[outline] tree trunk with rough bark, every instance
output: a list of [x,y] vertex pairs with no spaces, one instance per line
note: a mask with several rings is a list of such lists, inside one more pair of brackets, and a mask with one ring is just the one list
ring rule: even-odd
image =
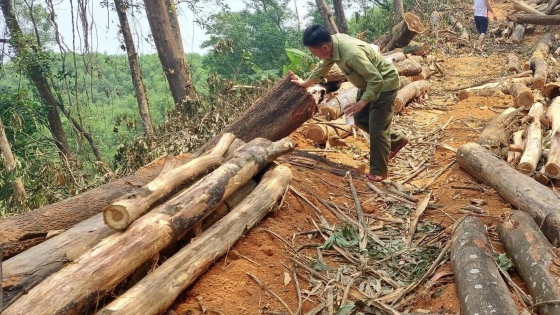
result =
[[322,17],[326,27],[330,34],[335,34],[339,32],[337,26],[335,22],[332,14],[325,0],[315,0],[318,9]]
[[394,8],[397,20],[398,20],[403,18],[405,13],[404,11],[403,0],[393,0]]
[[473,143],[467,143],[459,148],[456,155],[458,165],[468,173],[479,181],[488,185],[497,191],[500,196],[517,208],[527,213],[531,216],[552,245],[557,246],[560,244],[560,209],[557,207],[559,198],[550,188],[542,185],[533,179],[520,173],[500,158],[494,156],[480,145]]
[[176,41],[169,17],[165,0],[145,0],[146,13],[159,58],[168,82],[177,109],[181,112],[187,114],[194,113],[199,102],[195,88],[190,76],[190,71],[184,55]]
[[336,24],[340,33],[343,33],[348,34],[348,28],[343,5],[342,0],[333,0],[333,3],[336,20]]
[[144,132],[148,134],[152,134],[154,130],[152,124],[146,91],[142,79],[138,57],[129,24],[126,11],[127,7],[125,0],[114,0],[115,6],[117,12],[124,41],[127,52],[127,56],[131,73],[133,83],[141,121]]
[[179,22],[175,2],[172,0],[165,0],[165,3],[169,20],[175,43],[182,56],[185,56],[184,48],[181,34]]
[[12,185],[13,189],[13,195],[17,201],[22,201],[26,199],[26,192],[21,178],[17,176],[17,170],[15,160],[11,148],[11,146],[7,138],[2,120],[0,119],[0,151],[5,160],[6,168],[5,170],[7,174],[13,175],[13,181]]
[[560,25],[560,16],[556,15],[547,15],[527,14],[516,14],[508,17],[508,19],[517,23],[521,23],[528,24],[528,23],[538,25]]

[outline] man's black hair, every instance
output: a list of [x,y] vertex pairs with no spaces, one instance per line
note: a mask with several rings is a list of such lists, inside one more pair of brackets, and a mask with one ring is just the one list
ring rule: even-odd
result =
[[317,48],[324,44],[330,43],[332,40],[331,36],[329,32],[323,25],[319,24],[313,24],[306,28],[303,34],[303,39],[302,41],[304,46],[309,47]]

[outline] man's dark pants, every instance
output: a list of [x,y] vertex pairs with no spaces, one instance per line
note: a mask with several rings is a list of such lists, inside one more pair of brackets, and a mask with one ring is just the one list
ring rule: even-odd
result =
[[[397,93],[396,89],[391,91],[381,92],[377,100],[368,104],[359,112],[354,114],[355,124],[370,135],[370,174],[380,175],[384,176],[388,174],[388,162],[389,152],[400,146],[405,139],[403,135],[392,133],[390,129],[394,110],[393,109],[394,103]],[[365,90],[358,90],[357,100],[360,100]]]

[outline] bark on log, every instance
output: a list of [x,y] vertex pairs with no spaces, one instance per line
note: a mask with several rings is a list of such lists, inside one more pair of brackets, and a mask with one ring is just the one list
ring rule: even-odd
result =
[[558,97],[556,96],[560,96],[560,82],[558,81],[554,82],[547,83],[543,88],[542,91],[543,96],[547,97],[552,99]]
[[556,6],[560,4],[560,0],[550,0],[546,9],[544,12],[547,15],[551,15],[555,10]]
[[391,35],[390,31],[386,33],[377,38],[374,42],[374,44],[378,46],[381,52],[385,46],[390,42],[392,36]]
[[500,93],[509,94],[511,93],[511,86],[514,84],[531,84],[533,79],[530,77],[524,77],[522,78],[515,78],[502,80],[500,81],[487,83],[482,85],[464,89],[459,90],[457,95],[459,100],[463,100],[469,97],[474,96],[491,96],[496,95]]
[[517,167],[518,170],[525,175],[532,176],[535,171],[542,154],[542,133],[540,121],[540,116],[544,114],[544,105],[537,101],[531,108],[527,116],[533,117],[532,121],[528,126],[526,132],[525,150]]
[[515,43],[516,44],[520,44],[522,41],[525,34],[525,25],[523,24],[518,24],[520,23],[516,24],[511,34],[510,38],[511,42]]
[[526,24],[543,25],[560,25],[560,17],[557,15],[548,15],[526,14],[516,14],[514,15],[508,16],[508,19],[516,23]]
[[159,176],[151,182],[113,202],[103,210],[104,218],[105,223],[112,228],[117,229],[124,229],[151,207],[156,202],[169,194],[189,179],[193,179],[220,166],[223,161],[223,156],[227,151],[235,136],[230,133],[225,133],[218,143],[209,154],[196,158],[185,164],[166,173]]
[[414,60],[409,58],[405,60],[395,63],[394,64],[397,69],[399,76],[413,76],[418,74],[422,72],[422,68],[421,64]]
[[341,117],[343,113],[342,107],[347,104],[355,102],[358,90],[354,85],[353,85],[343,90],[339,90],[333,98],[325,103],[318,104],[318,115],[325,116],[327,120],[335,120]]
[[548,74],[548,67],[547,63],[544,58],[539,57],[532,60],[531,59],[530,65],[530,69],[533,70],[534,74],[533,86],[537,89],[542,89],[545,85],[547,80]]
[[528,35],[534,34],[534,33],[536,29],[536,25],[534,24],[526,24],[525,34]]
[[328,143],[333,146],[338,146],[346,144],[342,139],[352,134],[352,127],[346,124],[344,119],[340,118],[339,119],[328,122],[311,124],[307,126],[307,128],[305,131],[305,137],[311,140],[317,144],[323,144]]
[[400,76],[399,78],[401,83],[400,88],[402,88],[406,86],[412,82],[412,80],[407,77],[404,76]]
[[412,76],[412,81],[427,80],[435,72],[430,70],[431,69],[427,66],[422,66],[422,70],[419,74]]
[[546,175],[545,170],[545,166],[543,165],[539,171],[535,173],[535,178],[540,184],[544,185],[548,185],[549,181],[550,183],[550,178]]
[[385,47],[380,51],[383,52],[389,51],[395,48],[398,48],[406,46],[413,40],[416,35],[421,34],[425,31],[425,27],[422,23],[420,18],[415,14],[410,12],[406,12],[403,18],[403,22],[400,28]]
[[517,55],[513,53],[509,53],[507,56],[507,64],[506,68],[509,72],[513,72],[518,73],[521,71],[520,66],[520,61]]
[[[64,230],[101,212],[104,207],[108,205],[115,199],[133,190],[146,184],[158,176],[163,167],[163,162],[159,162],[141,168],[133,174],[110,182],[101,186],[53,204],[42,207],[26,213],[0,220],[0,238],[4,246],[4,258],[9,258],[27,249],[44,241],[50,231]],[[186,162],[187,158],[182,158],[182,163]]]
[[541,15],[545,15],[544,13],[534,8],[533,8],[521,1],[513,0],[511,0],[515,9],[531,14]]
[[433,11],[430,15],[430,24],[433,30],[438,30],[441,24],[441,14],[437,11]]
[[429,81],[423,80],[413,82],[399,90],[396,97],[395,102],[395,112],[401,112],[408,103],[417,97],[422,95],[428,92],[431,85]]
[[451,251],[451,260],[460,303],[461,314],[467,315],[484,314],[517,314],[517,310],[509,291],[499,272],[497,265],[492,257],[492,250],[486,234],[486,228],[479,219],[472,217],[466,217],[458,226],[453,235],[453,243]]
[[454,29],[460,34],[459,38],[466,41],[469,41],[470,39],[469,33],[466,30],[462,23],[458,21],[458,20],[455,16],[451,15],[449,15],[449,20],[453,28]]
[[494,118],[485,125],[476,143],[487,149],[494,155],[501,157],[506,155],[509,147],[509,141],[512,135],[512,131],[508,127],[516,118],[517,115],[520,111],[520,109],[508,108]]
[[429,44],[425,42],[423,43],[412,41],[407,45],[407,46],[403,47],[403,53],[406,54],[412,54],[417,56],[421,56],[427,54],[430,48]]
[[396,52],[389,55],[384,55],[385,59],[394,63],[397,63],[406,60],[407,58],[404,52]]
[[264,138],[272,141],[276,141],[288,136],[310,118],[312,117],[316,110],[316,102],[310,94],[303,88],[291,82],[291,75],[288,71],[264,96],[261,97],[235,121],[226,127],[215,137],[197,151],[196,156],[198,156],[209,148],[215,145],[220,138],[225,133],[233,133],[238,139],[248,142],[258,137]]
[[[536,303],[545,301],[560,300],[560,267],[554,263],[556,258],[553,251],[553,248],[530,216],[522,211],[514,211],[509,218],[498,224],[497,230],[503,244],[505,245],[508,256],[512,259],[516,269],[526,284],[526,287]],[[539,314],[544,315],[560,315],[560,304],[555,304],[542,305],[538,309]]]
[[495,189],[500,195],[503,198],[515,207],[528,213],[535,221],[543,233],[554,246],[558,246],[560,239],[560,210],[557,206],[560,200],[551,189],[520,173],[511,167],[504,161],[496,157],[479,145],[474,143],[467,143],[459,148],[456,156],[457,162],[461,168],[468,172],[471,176]]
[[559,55],[560,57],[560,47],[557,47],[555,51],[552,53],[554,54],[552,54],[554,58],[558,58]]
[[556,97],[552,102],[549,107],[546,113],[546,116],[551,124],[551,131],[550,150],[548,154],[548,158],[545,167],[545,173],[551,177],[560,178],[560,97]]
[[[269,163],[281,155],[293,150],[294,144],[288,137],[273,143],[259,137],[246,145],[230,160],[189,188],[185,190],[163,205],[158,207],[136,221],[125,231],[114,234],[75,261],[39,284],[4,311],[3,315],[18,314],[78,314],[99,297],[107,293],[143,263],[171,243],[181,238],[199,222],[214,210],[216,206],[249,180]],[[60,293],[60,288],[64,288],[64,294]]]
[[278,207],[289,185],[291,177],[291,170],[281,165],[267,172],[252,194],[248,197],[229,214],[201,235],[130,289],[100,311],[97,315],[122,314],[159,314],[167,309],[171,305],[181,292],[189,286],[212,265],[214,261],[224,255],[243,234],[254,226],[268,213]]
[[511,85],[509,94],[513,97],[515,106],[527,110],[534,104],[534,96],[531,89],[526,86],[525,84],[521,83],[515,83]]

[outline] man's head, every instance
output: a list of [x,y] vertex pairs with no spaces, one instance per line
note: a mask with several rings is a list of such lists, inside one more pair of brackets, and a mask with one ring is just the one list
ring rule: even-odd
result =
[[303,35],[303,45],[307,47],[312,54],[321,59],[327,59],[332,56],[333,50],[332,39],[330,34],[326,28],[322,25],[318,24],[313,24],[306,28]]

